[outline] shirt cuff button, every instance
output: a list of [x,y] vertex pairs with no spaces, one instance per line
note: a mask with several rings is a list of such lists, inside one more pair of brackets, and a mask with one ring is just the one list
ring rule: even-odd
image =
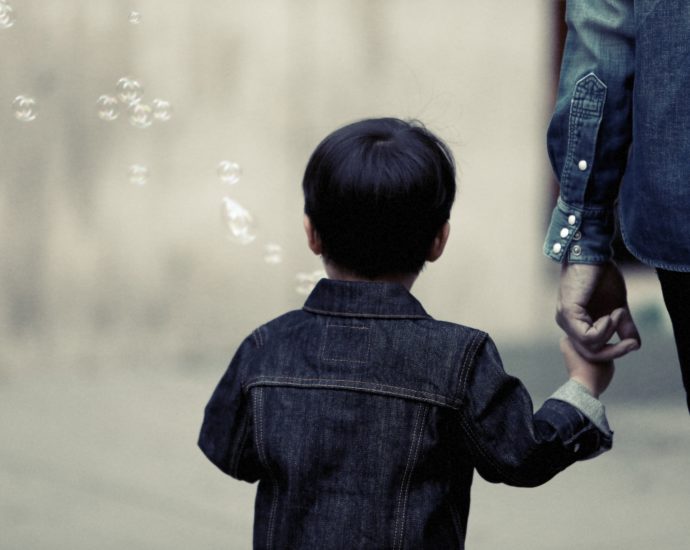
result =
[[561,244],[559,243],[555,243],[552,248],[553,252],[557,254],[561,252],[562,248]]
[[576,216],[571,214],[568,218],[568,224],[572,226],[573,225],[575,225],[576,221],[577,221]]
[[588,165],[587,161],[583,159],[578,162],[578,169],[581,171],[586,171],[588,167]]
[[569,234],[569,229],[567,228],[562,228],[560,232],[560,237],[565,239]]

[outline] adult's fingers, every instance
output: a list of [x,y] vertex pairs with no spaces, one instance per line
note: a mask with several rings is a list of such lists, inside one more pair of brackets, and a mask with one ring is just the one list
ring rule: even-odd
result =
[[617,317],[616,322],[617,327],[616,331],[620,337],[621,341],[626,340],[634,340],[637,344],[637,348],[639,348],[641,344],[641,338],[628,307],[624,308],[620,308],[621,310]]
[[[629,311],[627,308],[617,308],[609,315],[604,315],[592,323],[587,315],[579,314],[567,315],[565,310],[561,310],[557,316],[558,323],[570,338],[574,347],[582,356],[591,361],[611,361],[639,348],[640,344],[640,338]],[[619,342],[609,343],[609,341],[617,332],[620,338]]]
[[616,323],[611,315],[605,315],[593,322],[589,316],[583,311],[561,309],[557,314],[556,319],[559,325],[574,342],[591,353],[595,352],[602,348],[611,338],[616,332]]
[[639,347],[639,343],[633,339],[626,339],[615,343],[606,344],[597,350],[593,351],[577,342],[573,340],[573,345],[580,354],[588,360],[594,362],[608,362],[623,356]]

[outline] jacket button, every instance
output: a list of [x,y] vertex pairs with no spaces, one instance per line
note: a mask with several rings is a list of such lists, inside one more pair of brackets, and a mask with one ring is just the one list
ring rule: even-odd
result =
[[561,244],[559,243],[555,243],[552,248],[553,252],[557,254],[561,252],[562,248]]
[[566,239],[564,238],[568,237],[570,230],[569,232],[568,228],[562,228],[560,232],[560,237]]
[[582,250],[580,246],[578,245],[574,245],[572,248],[572,255],[576,256],[580,256],[582,252]]
[[588,165],[587,161],[583,159],[578,162],[578,168],[580,171],[584,171],[587,170],[588,166]]
[[573,225],[575,225],[576,221],[577,221],[576,216],[571,214],[568,218],[568,224],[572,226]]
[[581,239],[582,235],[580,231],[576,231],[573,237],[573,240],[578,241]]

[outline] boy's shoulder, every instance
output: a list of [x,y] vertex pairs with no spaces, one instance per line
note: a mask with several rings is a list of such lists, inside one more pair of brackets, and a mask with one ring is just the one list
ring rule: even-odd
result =
[[[459,341],[470,340],[480,342],[490,338],[487,332],[474,327],[454,322],[436,319],[429,317],[425,319],[417,319],[401,328],[411,336],[415,333],[425,339]],[[313,313],[300,309],[295,309],[282,314],[255,328],[251,333],[251,337],[260,348],[271,338],[290,337],[304,328],[308,330],[315,317]],[[351,318],[350,322],[357,318]]]
[[484,331],[463,324],[431,318],[398,320],[384,320],[350,317],[322,316],[300,309],[287,312],[257,327],[247,339],[260,355],[285,357],[304,352],[323,355],[324,350],[334,348],[340,349],[365,348],[367,357],[402,358],[424,368],[430,373],[438,368],[445,370],[462,370],[474,363],[479,351],[487,342],[493,347],[490,336]]
[[257,327],[253,330],[248,338],[252,340],[256,347],[263,347],[271,340],[278,338],[287,338],[304,327],[305,323],[309,323],[310,319],[310,314],[301,309],[289,311],[278,316]]
[[[459,392],[473,367],[481,362],[482,350],[490,339],[487,332],[454,322],[436,320],[430,317],[403,320],[326,316],[302,310],[294,310],[283,314],[259,326],[246,339],[242,346],[248,354],[244,363],[244,383],[249,386],[260,381],[272,380],[276,384],[289,380],[295,382],[337,378],[342,383],[343,377],[356,379],[358,385],[377,391],[382,387],[393,388],[405,395],[433,397],[432,402],[456,408],[459,404]],[[350,365],[349,375],[343,375],[343,365]]]

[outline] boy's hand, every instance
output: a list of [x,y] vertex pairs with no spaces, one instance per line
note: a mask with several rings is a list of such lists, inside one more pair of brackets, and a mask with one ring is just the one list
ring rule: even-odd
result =
[[612,380],[614,372],[614,366],[613,361],[597,362],[593,362],[586,359],[577,352],[572,342],[568,337],[564,337],[560,343],[560,349],[563,354],[567,371],[568,371],[570,378],[586,387],[596,399],[606,390]]

